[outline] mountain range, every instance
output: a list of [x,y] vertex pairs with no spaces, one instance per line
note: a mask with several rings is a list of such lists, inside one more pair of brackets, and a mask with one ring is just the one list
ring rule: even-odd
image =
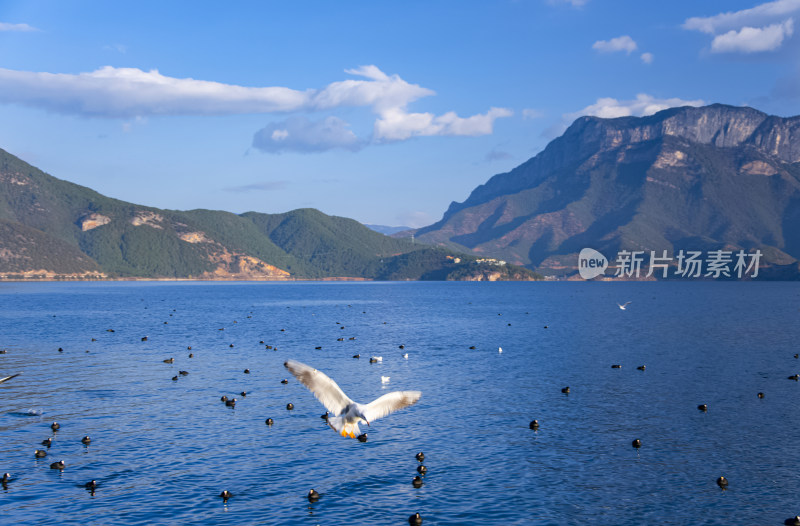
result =
[[716,104],[708,106],[671,108],[646,117],[580,117],[540,153],[507,173],[497,174],[473,191],[463,203],[452,202],[440,221],[421,229],[398,232],[391,238],[373,230],[392,231],[383,226],[366,227],[351,219],[326,215],[311,208],[276,214],[162,210],[109,198],[87,188],[51,176],[0,149],[0,279],[57,278],[332,279],[532,279],[544,274],[568,276],[577,274],[577,254],[586,247],[611,257],[623,250],[676,254],[680,251],[761,251],[761,277],[777,279],[799,279],[800,271],[800,117],[774,117],[752,108]]
[[165,210],[133,204],[104,196],[92,190],[51,176],[0,149],[0,279],[76,279],[141,278],[247,279],[264,280],[345,278],[393,280],[422,279],[456,279],[473,280],[532,279],[537,276],[528,269],[476,261],[477,257],[381,235],[351,219],[329,216],[313,209],[301,209],[279,214],[246,213],[238,215],[222,211],[200,210],[183,211]]
[[486,254],[550,274],[575,273],[578,253],[586,246],[611,256],[622,250],[666,251],[761,250],[765,276],[797,279],[800,254],[800,117],[783,118],[766,114],[752,108],[716,104],[708,106],[671,108],[647,117],[602,118],[582,116],[540,153],[509,172],[497,175],[475,189],[463,203],[453,202],[438,223],[414,231],[416,240],[474,254]]

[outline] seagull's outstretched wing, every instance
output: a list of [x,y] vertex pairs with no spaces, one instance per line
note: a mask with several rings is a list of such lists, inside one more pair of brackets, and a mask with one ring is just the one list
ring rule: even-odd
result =
[[284,365],[302,384],[306,386],[323,405],[334,415],[339,415],[347,405],[353,402],[341,389],[333,380],[323,373],[309,366],[294,360],[287,360]]
[[398,410],[414,404],[420,399],[422,393],[419,391],[396,391],[383,395],[365,406],[364,415],[369,422],[376,420]]
[[1,378],[0,379],[0,383],[6,382],[7,381],[20,375],[22,373],[18,373],[7,377]]

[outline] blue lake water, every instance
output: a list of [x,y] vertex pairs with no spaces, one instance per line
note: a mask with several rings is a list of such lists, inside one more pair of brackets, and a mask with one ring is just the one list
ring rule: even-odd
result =
[[[786,378],[800,371],[800,283],[663,282],[643,283],[0,283],[0,376],[23,373],[0,386],[0,472],[11,472],[12,479],[0,492],[0,521],[4,524],[403,524],[418,511],[426,524],[778,524],[800,512],[799,383]],[[366,444],[338,436],[319,417],[326,409],[282,367],[290,357],[331,375],[351,398],[364,403],[392,390],[422,390],[418,404],[372,423]],[[421,488],[411,486],[422,450],[428,470]],[[54,436],[47,458],[33,457],[42,440]],[[233,409],[219,401],[222,394],[239,399]],[[312,487],[322,495],[314,504],[305,498]],[[721,475],[731,482],[724,492],[714,481]],[[93,495],[83,487],[92,478],[99,483]],[[50,469],[50,462],[64,459],[64,471]],[[224,489],[234,494],[226,503],[218,495]],[[49,428],[54,419],[63,427],[55,434]],[[534,417],[541,423],[537,431],[528,428]],[[382,356],[382,363],[369,364],[369,356]],[[616,305],[633,301],[624,312]]]

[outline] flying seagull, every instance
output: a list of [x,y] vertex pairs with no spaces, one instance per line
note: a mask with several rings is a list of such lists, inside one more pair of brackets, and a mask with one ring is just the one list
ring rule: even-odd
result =
[[397,391],[386,394],[367,404],[356,403],[349,398],[334,381],[322,372],[302,363],[292,360],[287,360],[284,365],[301,383],[307,387],[332,415],[328,417],[327,422],[337,433],[344,437],[355,438],[362,433],[359,428],[359,422],[363,420],[369,425],[371,421],[384,417],[390,413],[416,403],[422,395],[421,391]]
[[627,305],[633,302],[629,301],[622,304],[617,304],[620,309],[622,310],[626,310]]
[[3,383],[7,381],[20,375],[22,373],[18,373],[7,377],[1,378],[0,379],[0,383]]

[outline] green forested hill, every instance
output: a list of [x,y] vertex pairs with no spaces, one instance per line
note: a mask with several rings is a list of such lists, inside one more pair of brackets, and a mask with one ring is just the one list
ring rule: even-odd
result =
[[[451,274],[478,280],[486,274],[468,255],[457,265],[449,252],[379,234],[351,219],[329,216],[310,208],[279,214],[246,213],[241,215],[211,210],[172,211],[142,206],[106,197],[90,189],[53,177],[0,149],[0,278],[10,279],[42,277],[71,278],[188,278],[211,279],[309,279],[332,278],[393,279],[445,279]],[[493,273],[493,279],[505,279],[508,275]],[[531,278],[531,272],[516,277]]]

